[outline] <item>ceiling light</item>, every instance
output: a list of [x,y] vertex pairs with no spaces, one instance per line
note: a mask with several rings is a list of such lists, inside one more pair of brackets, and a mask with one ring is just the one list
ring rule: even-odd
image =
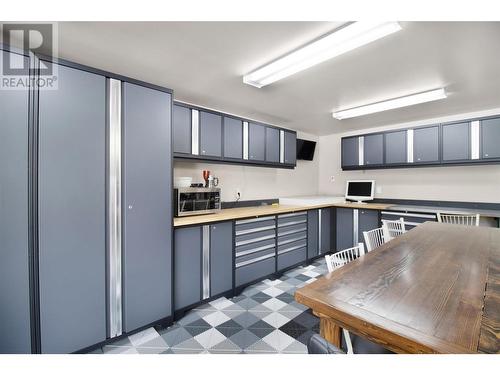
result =
[[396,22],[356,22],[329,34],[283,57],[244,76],[243,82],[256,87],[260,88],[274,82],[306,69],[322,62],[393,33],[401,30],[401,26]]
[[345,119],[388,110],[437,100],[446,98],[448,96],[443,88],[428,91],[397,98],[349,109],[335,112],[332,113],[333,117],[339,120]]

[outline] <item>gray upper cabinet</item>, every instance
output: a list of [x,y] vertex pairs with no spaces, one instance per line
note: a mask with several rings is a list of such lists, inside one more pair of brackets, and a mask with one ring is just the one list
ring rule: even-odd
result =
[[341,163],[342,167],[350,167],[359,166],[359,137],[350,137],[348,138],[342,138],[341,145],[341,152],[342,154],[341,159],[342,159]]
[[296,163],[297,146],[296,133],[288,131],[284,131],[284,163],[287,164],[291,165],[295,165]]
[[[69,353],[103,341],[106,337],[106,179],[106,79],[102,76],[61,65],[58,68],[58,90],[39,90],[39,167],[38,171],[39,229],[39,277],[41,349],[42,353]],[[48,66],[52,63],[44,61]]]
[[385,164],[402,164],[407,162],[407,133],[406,129],[401,131],[397,131],[384,133],[385,143]]
[[228,222],[223,222],[210,225],[210,295],[214,296],[231,290],[233,285],[233,221]]
[[494,118],[490,119],[486,119],[481,121],[481,155],[482,159],[491,159],[500,158],[500,118]]
[[[0,112],[2,116],[0,123],[0,307],[0,353],[4,354],[17,353],[31,353],[30,328],[28,239],[28,112],[29,93],[27,88],[16,90],[0,90]],[[8,53],[11,60],[17,60],[26,67],[25,74],[28,75],[29,58],[4,51],[0,51],[2,60]]]
[[414,140],[413,145],[414,152],[413,163],[428,163],[439,162],[439,126],[435,126],[425,127],[421,128],[417,128],[413,130],[414,134],[413,136]]
[[125,82],[123,86],[123,197],[124,201],[123,224],[123,283],[124,331],[128,332],[171,315],[171,279],[172,239],[171,232],[164,229],[172,226],[171,158],[171,94],[161,91]]
[[466,160],[470,158],[470,122],[460,122],[462,123],[446,124],[442,125],[442,158],[443,162],[451,161]]
[[248,159],[251,161],[264,161],[265,159],[266,130],[266,127],[262,125],[254,123],[249,123],[248,128]]
[[172,131],[173,139],[173,152],[176,153],[191,154],[192,150],[192,134],[191,113],[191,109],[183,106],[178,105],[174,105],[173,108]]
[[200,111],[199,114],[199,135],[200,149],[199,154],[202,156],[207,156],[222,157],[222,116],[208,112]]
[[241,120],[229,117],[223,117],[224,127],[224,157],[234,159],[243,159],[243,123]]
[[371,165],[379,165],[383,164],[383,159],[384,155],[383,148],[383,134],[376,134],[364,136],[364,146],[363,150],[364,156],[364,164],[368,166]]
[[266,144],[265,157],[265,161],[278,163],[280,155],[280,142],[279,129],[270,127],[266,127]]

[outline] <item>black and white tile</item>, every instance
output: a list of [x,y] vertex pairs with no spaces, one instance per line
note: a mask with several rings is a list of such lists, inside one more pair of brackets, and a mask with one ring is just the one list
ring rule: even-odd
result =
[[295,268],[276,280],[266,280],[246,288],[240,295],[230,299],[221,298],[196,308],[191,311],[169,328],[158,331],[154,328],[150,328],[107,345],[93,353],[127,354],[186,353],[307,353],[306,342],[312,334],[319,331],[319,319],[313,315],[310,310],[295,301],[293,295],[296,289],[315,280],[327,271],[325,261],[321,259],[308,266]]

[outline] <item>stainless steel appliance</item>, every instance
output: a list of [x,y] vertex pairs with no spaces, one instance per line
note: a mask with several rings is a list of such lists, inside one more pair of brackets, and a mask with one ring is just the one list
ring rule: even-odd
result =
[[221,210],[220,192],[220,188],[206,188],[190,187],[188,188],[179,188],[174,190],[175,210],[175,216],[179,217],[184,216],[215,213]]

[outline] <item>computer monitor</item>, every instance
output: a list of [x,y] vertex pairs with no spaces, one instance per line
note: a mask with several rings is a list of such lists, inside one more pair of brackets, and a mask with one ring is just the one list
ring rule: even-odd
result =
[[359,203],[363,203],[363,201],[373,200],[374,196],[374,190],[375,180],[353,180],[351,181],[347,181],[346,186],[346,191],[345,198],[351,200],[357,201]]

